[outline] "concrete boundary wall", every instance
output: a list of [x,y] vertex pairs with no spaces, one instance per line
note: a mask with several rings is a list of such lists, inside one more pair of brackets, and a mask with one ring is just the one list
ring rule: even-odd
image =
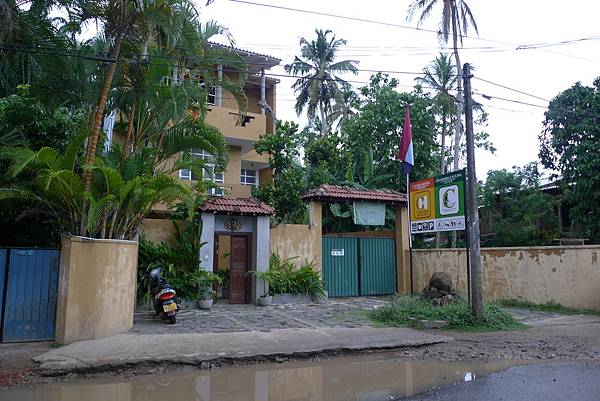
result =
[[[555,247],[482,248],[483,291],[485,299],[498,299],[515,298],[539,303],[556,302],[568,307],[600,310],[600,246],[562,246]],[[421,291],[426,285],[432,273],[436,271],[448,272],[452,277],[455,286],[461,293],[466,294],[466,251],[462,249],[431,249],[427,250],[413,250],[413,277],[415,285],[415,292]]]
[[56,324],[56,343],[67,344],[77,341],[102,338],[129,331],[133,324],[136,290],[136,279],[138,252],[138,243],[133,241],[96,239],[81,237],[63,237],[62,244]]
[[282,259],[293,258],[295,263],[302,263],[304,260],[315,261],[320,269],[321,236],[317,233],[315,228],[309,225],[295,224],[281,224],[270,228],[270,249],[271,253],[277,253]]

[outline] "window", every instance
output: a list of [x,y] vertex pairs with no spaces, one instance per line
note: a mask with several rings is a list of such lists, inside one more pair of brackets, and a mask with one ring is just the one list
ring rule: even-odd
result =
[[[203,178],[208,180],[212,180],[215,184],[224,184],[224,172],[213,172],[211,175],[210,172],[205,169],[203,172],[203,177],[198,177],[195,173],[187,169],[183,169],[179,171],[179,178],[183,180],[194,181],[198,181],[199,178]],[[212,160],[212,155],[203,150],[196,152],[192,151],[191,153],[193,157],[199,158],[203,160],[210,161]],[[213,188],[209,189],[209,194],[216,196],[223,196],[224,192],[223,187],[221,186],[218,188]],[[207,163],[207,168],[210,169],[214,168],[214,165]]]
[[257,174],[256,170],[242,169],[241,170],[241,178],[240,183],[243,185],[255,185],[255,187],[258,183]]

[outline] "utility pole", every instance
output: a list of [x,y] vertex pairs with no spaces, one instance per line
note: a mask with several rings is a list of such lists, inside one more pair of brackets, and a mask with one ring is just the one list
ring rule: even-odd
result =
[[473,103],[471,89],[471,68],[469,63],[465,63],[463,70],[464,93],[465,107],[465,126],[467,154],[467,189],[468,207],[467,211],[469,236],[468,240],[470,245],[469,254],[471,274],[471,290],[472,310],[474,315],[479,321],[483,321],[483,306],[482,283],[481,259],[480,254],[480,232],[478,210],[478,197],[474,147],[473,114]]

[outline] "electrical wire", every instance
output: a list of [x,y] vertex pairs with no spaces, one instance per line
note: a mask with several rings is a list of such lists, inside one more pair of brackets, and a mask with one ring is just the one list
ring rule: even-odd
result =
[[[384,21],[355,17],[323,12],[302,9],[271,4],[261,3],[245,0],[228,0],[229,2],[288,11],[300,13],[316,15],[359,22],[412,30],[425,32],[439,34],[439,30],[428,29],[388,22]],[[514,46],[514,50],[525,50],[523,49],[518,49],[521,45],[504,41],[484,38],[477,36],[463,35],[460,37],[492,43]],[[539,49],[533,48],[531,49],[542,51],[553,54],[579,59],[591,62],[597,62],[594,60],[569,54],[553,51],[546,49]]]

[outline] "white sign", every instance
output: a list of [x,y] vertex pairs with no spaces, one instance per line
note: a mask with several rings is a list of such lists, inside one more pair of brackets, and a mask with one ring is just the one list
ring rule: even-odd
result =
[[343,248],[341,249],[332,249],[331,252],[331,256],[344,256],[344,250]]
[[410,229],[411,234],[428,233],[442,231],[448,231],[465,230],[465,216],[457,216],[455,217],[443,218],[439,219],[422,221],[415,222],[411,222]]

